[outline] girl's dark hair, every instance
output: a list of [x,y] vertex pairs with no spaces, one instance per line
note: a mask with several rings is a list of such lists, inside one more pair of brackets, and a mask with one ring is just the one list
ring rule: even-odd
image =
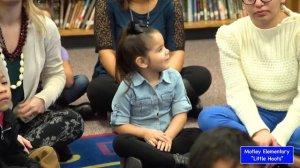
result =
[[253,140],[252,140],[248,134],[234,128],[224,127],[218,127],[220,128],[213,129],[203,133],[198,137],[194,144],[191,148],[190,155],[190,168],[212,168],[216,162],[220,160],[229,161],[234,164],[231,167],[236,168],[240,163],[240,146],[257,146]]
[[146,57],[149,51],[148,41],[152,38],[151,36],[154,32],[158,32],[158,30],[145,26],[142,22],[138,21],[132,21],[134,22],[130,22],[128,26],[122,31],[116,51],[116,75],[120,75],[121,79],[126,79],[129,81],[130,77],[130,73],[134,72],[138,70],[138,66],[136,65],[135,61],[138,56]]

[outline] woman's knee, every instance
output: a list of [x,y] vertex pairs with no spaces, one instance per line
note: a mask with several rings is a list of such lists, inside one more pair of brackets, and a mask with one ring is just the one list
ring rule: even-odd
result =
[[228,106],[210,106],[205,108],[201,111],[201,112],[198,117],[198,122],[199,128],[205,131],[216,126],[213,126],[222,118],[228,114],[229,116],[230,111]]
[[183,78],[189,81],[189,82],[191,86],[194,90],[197,95],[201,95],[206,91],[207,91],[210,86],[212,81],[212,77],[210,72],[207,68],[200,66],[188,66],[183,69],[181,73]]
[[78,75],[74,76],[74,83],[75,83],[80,86],[87,88],[87,87],[89,84],[89,80],[86,75]]
[[105,95],[114,95],[114,94],[117,89],[117,84],[115,84],[112,78],[108,77],[99,77],[92,79],[92,80],[88,86],[87,91],[88,97],[94,97],[92,96],[99,97],[100,94],[102,96],[100,97],[105,97]]
[[80,114],[70,109],[67,110],[67,115],[65,115],[63,119],[65,121],[69,121],[64,123],[68,124],[67,123],[69,124],[67,125],[72,124],[71,128],[72,127],[75,138],[76,139],[80,138],[83,134],[84,130],[84,121]]
[[212,117],[213,115],[214,117],[214,110],[215,112],[214,108],[216,107],[213,106],[209,106],[211,107],[207,107],[202,110],[198,117],[198,124],[199,128],[205,131],[207,129],[207,125],[208,125]]

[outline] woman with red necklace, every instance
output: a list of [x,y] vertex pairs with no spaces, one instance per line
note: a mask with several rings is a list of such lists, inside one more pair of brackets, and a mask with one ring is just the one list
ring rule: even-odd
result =
[[[13,110],[19,119],[20,127],[20,134],[30,141],[33,148],[48,145],[53,147],[59,155],[61,162],[71,158],[67,145],[82,135],[83,131],[83,121],[79,114],[72,111],[64,110],[59,112],[55,111],[47,110],[51,104],[55,101],[62,91],[65,85],[65,77],[60,52],[60,36],[56,26],[51,19],[44,17],[41,11],[33,5],[33,0],[0,0],[0,66],[6,67],[11,83],[12,98],[13,104]],[[38,91],[39,81],[42,81],[43,90]]]

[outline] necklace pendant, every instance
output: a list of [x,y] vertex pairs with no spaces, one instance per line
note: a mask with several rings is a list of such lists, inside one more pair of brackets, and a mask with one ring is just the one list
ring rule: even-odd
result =
[[[22,85],[22,82],[24,77],[23,73],[24,75],[24,57],[23,53],[21,53],[20,58],[20,66],[19,70],[20,74],[19,75],[19,80],[15,83],[17,84],[11,84],[10,88],[13,90],[16,89]],[[8,73],[7,64],[7,63],[5,59],[6,58],[1,47],[0,48],[0,60],[1,58],[3,65],[7,68],[5,68]],[[7,59],[7,60],[12,62],[17,60],[15,59],[10,57],[8,58]]]

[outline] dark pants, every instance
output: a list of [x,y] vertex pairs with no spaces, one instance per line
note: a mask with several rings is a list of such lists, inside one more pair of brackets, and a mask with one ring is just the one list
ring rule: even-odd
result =
[[189,152],[191,147],[196,139],[201,134],[201,130],[197,128],[185,128],[173,139],[171,151],[169,152],[163,152],[159,150],[147,143],[142,139],[140,139],[132,135],[124,134],[119,135],[114,139],[113,143],[113,147],[116,153],[121,157],[134,157],[140,159],[145,167],[174,167],[175,162],[172,154],[184,154]]
[[[87,96],[89,100],[94,111],[98,112],[101,115],[106,115],[106,111],[112,111],[111,107],[111,103],[114,96],[117,90],[119,85],[115,82],[113,78],[106,74],[101,74],[93,78],[88,87],[87,92]],[[200,95],[201,95],[207,91],[211,83],[211,75],[209,71],[205,67],[199,66],[189,66],[183,68],[181,72],[182,78],[188,82],[184,82],[187,92],[187,94],[193,106],[194,106],[198,103],[198,99]],[[198,116],[197,114],[194,116]]]

